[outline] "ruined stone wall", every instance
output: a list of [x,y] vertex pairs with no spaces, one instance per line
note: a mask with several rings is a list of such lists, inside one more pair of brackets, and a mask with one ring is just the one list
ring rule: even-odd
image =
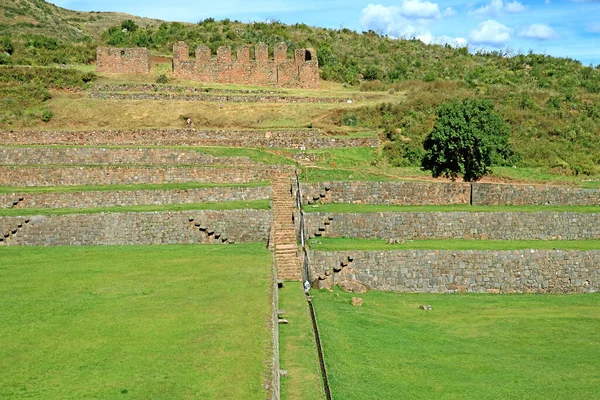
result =
[[269,59],[267,46],[262,43],[255,46],[255,60],[250,59],[250,48],[246,46],[238,48],[236,59],[232,57],[231,48],[223,46],[218,49],[216,58],[212,57],[210,49],[205,45],[199,46],[195,51],[195,60],[189,60],[189,46],[184,42],[179,42],[174,45],[173,71],[175,76],[188,79],[210,82],[275,86],[293,88],[319,88],[319,79],[318,62],[316,52],[311,49],[296,50],[293,61],[287,58],[287,47],[283,42],[275,45],[273,61]]
[[313,203],[393,204],[400,205],[427,205],[470,204],[476,206],[499,205],[558,205],[565,206],[588,205],[600,205],[600,189],[563,186],[533,185],[518,185],[475,183],[471,184],[465,183],[401,182],[338,181],[310,184],[301,184],[304,204]]
[[469,204],[470,198],[470,185],[462,183],[399,182],[343,181],[332,181],[319,183],[301,184],[301,191],[304,204],[313,203],[331,203],[376,204],[403,205],[434,205],[457,204]]
[[333,252],[309,251],[312,280],[326,271],[332,272],[334,267],[341,269],[341,263],[348,265],[340,271],[348,279],[356,279],[371,289],[401,292],[437,293],[456,292],[498,293],[531,292],[564,293],[598,292],[600,288],[600,250],[585,251],[539,250],[483,251],[399,250],[401,251],[345,251]]
[[96,65],[97,72],[109,73],[140,74],[146,74],[150,72],[151,68],[151,57],[147,48],[114,48],[98,47]]
[[200,211],[131,213],[81,214],[72,215],[27,217],[30,222],[24,223],[24,217],[0,217],[0,226],[12,226],[22,222],[23,227],[3,240],[0,245],[17,246],[56,246],[79,245],[145,245],[211,243],[219,244],[249,242],[267,242],[269,235],[271,220],[270,210],[235,210],[225,211],[203,210]]
[[206,130],[184,129],[143,129],[130,131],[108,130],[99,130],[75,132],[47,131],[10,131],[0,132],[0,144],[7,145],[51,145],[55,144],[76,145],[113,145],[122,146],[129,145],[138,146],[151,145],[174,146],[214,146],[284,148],[297,149],[304,147],[308,149],[360,147],[374,147],[379,146],[379,140],[375,138],[334,138],[323,135],[319,130],[310,129],[261,131],[251,130]]
[[600,205],[600,189],[562,186],[528,185],[484,184],[473,184],[473,204],[476,205]]
[[0,194],[0,208],[17,208],[21,209],[34,208],[84,208],[122,206],[149,205],[178,204],[192,204],[206,202],[246,201],[271,199],[271,185],[263,187],[221,187],[178,190],[142,190],[120,191],[84,192],[72,193],[65,192],[47,193],[22,193]]
[[554,239],[571,240],[600,239],[600,214],[592,213],[558,212],[396,212],[374,213],[316,213],[310,212],[305,214],[306,236],[311,237],[320,234],[325,237],[342,237],[372,239],[387,239],[391,238],[403,240],[438,239],[479,239],[502,240],[550,240]]
[[269,170],[245,168],[241,169],[200,167],[124,167],[100,166],[96,167],[76,166],[48,166],[42,167],[18,166],[0,166],[0,186],[11,186],[15,187],[36,186],[100,185],[123,184],[152,184],[198,182],[215,183],[243,183],[270,180]]
[[121,164],[130,165],[213,165],[266,168],[265,164],[253,161],[247,157],[218,157],[192,150],[182,150],[139,148],[96,148],[90,147],[68,148],[30,147],[0,147],[0,159],[3,165],[51,165],[55,164],[68,165],[117,165]]

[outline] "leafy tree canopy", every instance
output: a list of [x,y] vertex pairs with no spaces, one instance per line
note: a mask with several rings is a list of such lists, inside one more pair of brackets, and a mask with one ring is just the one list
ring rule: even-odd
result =
[[438,108],[436,121],[432,131],[424,142],[425,156],[422,163],[423,169],[431,171],[433,177],[444,176],[453,180],[460,176],[466,181],[476,181],[489,173],[492,165],[507,165],[514,157],[509,142],[510,128],[494,110],[494,105],[490,100],[468,99],[462,101],[443,104]]

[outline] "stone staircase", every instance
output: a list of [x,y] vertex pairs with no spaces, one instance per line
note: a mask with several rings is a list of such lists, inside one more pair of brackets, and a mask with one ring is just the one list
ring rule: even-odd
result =
[[297,235],[293,217],[296,206],[296,200],[292,191],[292,184],[290,176],[286,174],[277,174],[272,177],[273,200],[273,236],[275,261],[279,280],[291,280],[298,281],[302,280],[301,264],[298,255]]

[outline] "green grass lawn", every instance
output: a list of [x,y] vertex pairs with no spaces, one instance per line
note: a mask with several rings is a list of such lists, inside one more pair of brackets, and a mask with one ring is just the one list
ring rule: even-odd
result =
[[[331,391],[334,399],[594,399],[600,391],[600,335],[600,295],[443,295],[405,294],[370,292],[360,296],[364,299],[363,307],[352,307],[351,299],[355,294],[337,291],[313,291]],[[419,310],[421,304],[432,305],[433,311]]]
[[270,200],[266,199],[262,200],[237,201],[217,202],[210,202],[186,204],[143,205],[127,206],[96,207],[94,208],[54,208],[50,209],[44,208],[20,208],[0,209],[0,216],[54,215],[85,214],[113,213],[122,212],[170,212],[200,210],[216,210],[220,211],[227,210],[240,210],[245,209],[262,210],[266,210],[270,209]]
[[326,203],[328,204],[308,205],[303,206],[306,212],[354,213],[404,212],[567,212],[590,213],[600,213],[600,206],[558,206],[546,205],[512,206],[472,206],[467,204],[451,205],[408,205],[362,204],[338,203]]
[[255,187],[262,187],[271,185],[266,181],[253,182],[238,184],[196,183],[194,182],[186,183],[145,184],[126,184],[104,185],[84,185],[62,186],[50,186],[22,187],[0,186],[0,193],[70,193],[100,191],[124,191],[147,190],[185,190],[209,188],[229,187],[230,188]]
[[265,377],[271,355],[271,331],[266,327],[270,314],[269,290],[272,256],[262,243],[230,246],[196,245],[192,246],[0,248],[0,398],[73,399],[126,399],[265,399]]
[[471,240],[459,239],[437,240],[410,240],[403,243],[387,244],[387,240],[373,239],[339,238],[320,237],[311,239],[307,242],[312,250],[325,251],[381,251],[404,250],[522,250],[526,249],[549,250],[555,249],[570,250],[600,250],[600,240],[556,240],[552,241],[538,240],[523,240],[519,241],[505,240]]
[[288,370],[288,377],[281,377],[281,398],[285,400],[319,400],[325,398],[322,384],[314,335],[308,307],[301,282],[286,282],[285,287],[279,290],[279,308],[287,311],[283,317],[290,322],[286,325],[280,325],[280,357],[281,369]]

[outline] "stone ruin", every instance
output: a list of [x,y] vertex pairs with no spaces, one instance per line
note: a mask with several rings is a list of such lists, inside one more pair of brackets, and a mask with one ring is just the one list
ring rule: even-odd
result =
[[176,77],[207,82],[277,86],[288,88],[306,88],[313,89],[319,87],[319,76],[317,56],[316,51],[312,49],[297,49],[293,61],[287,58],[287,47],[284,42],[277,44],[274,49],[274,58],[270,61],[268,47],[261,43],[255,46],[255,55],[254,60],[250,59],[250,46],[238,47],[236,59],[232,58],[231,48],[223,46],[218,49],[216,58],[212,58],[211,50],[205,45],[198,46],[195,52],[195,60],[191,60],[189,56],[189,45],[184,42],[179,42],[174,45],[173,55],[173,72]]
[[[254,49],[254,60],[250,56],[250,46],[237,47],[236,59],[232,58],[231,47],[220,46],[214,59],[209,47],[205,45],[198,46],[195,51],[195,59],[190,59],[188,43],[181,41],[174,45],[172,67],[174,76],[181,78],[206,82],[225,83],[296,88],[315,89],[319,87],[319,76],[317,55],[314,49],[296,49],[293,60],[287,58],[288,49],[286,43],[280,43],[275,46],[273,59],[270,59],[268,46],[262,43],[257,44]],[[99,47],[97,51],[97,71],[107,73],[127,73],[148,74],[151,69],[151,56],[147,48],[113,48]]]
[[150,72],[151,68],[151,56],[148,48],[113,48],[99,47],[97,50],[97,55],[96,68],[98,72],[111,73],[145,74]]

